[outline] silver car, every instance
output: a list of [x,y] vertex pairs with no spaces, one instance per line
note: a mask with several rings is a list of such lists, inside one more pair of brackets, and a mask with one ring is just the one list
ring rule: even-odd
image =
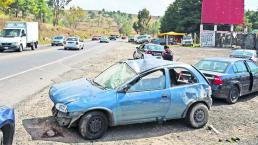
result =
[[84,42],[78,37],[68,37],[64,43],[64,49],[67,50],[72,49],[77,50],[84,49]]

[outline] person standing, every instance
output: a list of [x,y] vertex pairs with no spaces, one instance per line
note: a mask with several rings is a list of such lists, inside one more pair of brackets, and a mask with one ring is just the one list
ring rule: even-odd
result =
[[164,51],[162,54],[162,56],[164,60],[173,61],[173,56],[172,52],[169,47],[170,46],[165,45],[167,46],[164,46],[165,53]]

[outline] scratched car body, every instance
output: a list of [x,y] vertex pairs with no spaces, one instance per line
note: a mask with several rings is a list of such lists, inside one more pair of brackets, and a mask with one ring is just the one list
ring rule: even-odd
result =
[[0,145],[12,145],[13,138],[14,134],[15,122],[14,110],[0,105]]
[[164,121],[172,119],[176,119],[185,118],[189,125],[195,128],[201,128],[208,122],[208,111],[212,104],[211,93],[211,89],[208,82],[202,74],[192,66],[183,63],[166,61],[157,59],[140,59],[138,60],[129,60],[117,63],[106,70],[92,80],[81,79],[65,83],[53,85],[50,89],[49,95],[54,105],[52,111],[59,125],[66,127],[78,126],[80,134],[86,139],[96,139],[102,137],[109,126],[113,126],[156,121]]

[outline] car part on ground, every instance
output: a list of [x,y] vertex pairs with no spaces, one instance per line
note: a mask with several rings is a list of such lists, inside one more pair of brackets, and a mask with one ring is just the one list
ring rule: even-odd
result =
[[253,61],[249,60],[242,59],[236,58],[207,58],[200,61],[195,65],[207,78],[210,82],[213,91],[212,96],[215,98],[225,99],[229,104],[233,104],[237,102],[238,98],[241,96],[247,95],[251,93],[256,92],[258,91],[258,67]]
[[70,127],[75,126],[79,126],[79,131],[83,138],[88,139],[97,139],[102,137],[108,127],[122,125],[158,121],[164,121],[172,119],[186,118],[189,124],[194,128],[199,128],[205,126],[208,120],[208,113],[207,109],[210,109],[212,103],[211,94],[211,89],[207,81],[200,72],[193,67],[183,63],[166,61],[157,59],[142,59],[140,60],[129,60],[117,63],[106,70],[93,80],[82,79],[60,84],[53,85],[50,89],[49,94],[50,98],[54,104],[53,113],[60,126]]

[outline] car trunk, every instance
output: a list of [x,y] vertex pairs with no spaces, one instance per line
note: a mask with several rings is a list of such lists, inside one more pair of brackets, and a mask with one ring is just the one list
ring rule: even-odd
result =
[[216,72],[206,71],[202,71],[201,69],[201,71],[203,74],[208,80],[210,84],[214,84],[216,78],[217,79],[221,79],[221,81],[222,81],[225,75],[226,74]]

